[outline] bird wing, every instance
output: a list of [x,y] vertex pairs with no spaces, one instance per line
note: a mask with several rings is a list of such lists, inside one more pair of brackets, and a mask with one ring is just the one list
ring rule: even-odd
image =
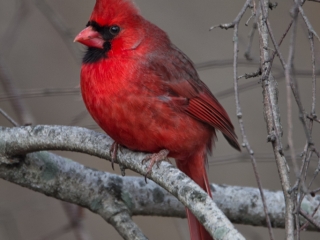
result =
[[[167,51],[165,56],[156,53],[148,64],[150,69],[161,79],[161,85],[163,85],[167,94],[175,98],[178,97],[186,98],[188,103],[183,105],[183,108],[186,113],[199,120],[221,131],[231,146],[240,151],[240,147],[234,129],[233,125],[227,113],[205,84],[200,79],[191,60],[180,50],[176,46],[172,45],[170,51]],[[174,104],[179,104],[179,101],[174,101]]]

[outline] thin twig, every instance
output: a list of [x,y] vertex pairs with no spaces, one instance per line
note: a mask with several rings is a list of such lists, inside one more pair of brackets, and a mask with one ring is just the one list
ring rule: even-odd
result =
[[250,4],[251,0],[247,0],[244,5],[244,6],[234,21],[233,20],[234,26],[234,32],[233,36],[234,48],[234,63],[233,67],[234,75],[234,87],[236,106],[236,112],[238,119],[240,127],[243,143],[243,145],[246,149],[250,155],[251,160],[255,176],[258,186],[263,204],[266,220],[269,232],[270,238],[272,240],[274,239],[274,235],[272,229],[271,223],[267,206],[260,177],[258,172],[256,158],[255,160],[254,152],[251,147],[246,135],[243,118],[242,113],[239,96],[238,87],[237,60],[238,62],[238,29],[239,23],[243,15]]
[[[299,108],[300,118],[303,124],[307,137],[307,141],[304,153],[304,158],[303,163],[301,169],[302,169],[301,174],[298,178],[295,186],[299,186],[300,182],[301,182],[302,174],[304,175],[304,180],[306,179],[306,175],[312,153],[316,151],[313,145],[312,138],[312,134],[311,136],[312,130],[313,122],[316,117],[315,109],[316,99],[316,80],[315,67],[314,38],[313,40],[314,33],[313,29],[305,15],[303,11],[301,6],[299,4],[299,11],[304,18],[309,34],[310,48],[311,52],[312,74],[312,97],[311,116],[312,117],[308,118],[310,123],[308,128],[306,125],[305,117],[308,116],[304,112],[297,89],[297,85],[295,79],[290,79],[293,93],[295,94],[297,104]],[[308,187],[310,187],[316,176],[318,172],[316,171]],[[303,193],[301,196],[306,192],[303,180]],[[297,15],[297,12],[294,13]]]
[[307,214],[307,213],[300,209],[299,213],[312,224],[320,230],[320,224],[315,221],[312,217]]
[[20,125],[11,117],[3,110],[0,108],[0,112],[12,125],[17,127],[18,126]]
[[251,61],[254,59],[251,56],[250,52],[251,52],[252,45],[254,37],[254,33],[255,33],[257,29],[257,24],[255,19],[255,22],[254,22],[248,37],[249,37],[249,41],[245,52],[244,55],[247,60]]
[[226,30],[230,28],[234,28],[236,24],[238,24],[240,20],[246,11],[248,7],[250,4],[249,2],[252,0],[247,0],[237,16],[234,20],[233,22],[229,23],[221,24],[210,27],[210,31],[214,29],[215,28],[220,27],[218,28],[224,29]]
[[[269,63],[265,76],[269,76],[271,69],[275,69],[274,68],[273,62],[276,55],[278,51],[274,51],[272,56],[269,60],[270,65]],[[279,42],[279,44],[278,45],[274,45],[275,47],[278,46],[280,47],[283,41],[287,35],[289,31],[290,30],[293,23],[293,21],[292,19],[288,26]],[[268,28],[268,20],[267,22],[267,28],[271,30],[270,25]],[[274,40],[274,38],[270,38],[272,39],[273,42]]]
[[[302,226],[301,225],[300,231],[302,231],[308,227],[310,222],[309,221],[307,222]],[[314,210],[311,216],[314,217],[314,216],[318,210],[320,206],[320,202]]]
[[[279,51],[278,54],[279,58],[285,70],[286,81],[287,99],[287,112],[288,130],[288,134],[287,139],[290,150],[292,162],[295,170],[296,175],[298,178],[298,166],[294,152],[293,133],[292,112],[291,90],[292,82],[292,67],[294,55],[294,51],[296,35],[297,21],[297,13],[295,14],[293,18],[293,22],[292,33],[290,41],[288,59],[286,64],[282,56]],[[274,41],[274,45],[276,46],[278,52],[277,44]]]
[[261,12],[258,23],[259,35],[260,35],[261,67],[263,72],[262,79],[262,83],[264,99],[264,107],[269,137],[271,141],[277,165],[285,200],[286,204],[285,221],[286,229],[285,233],[287,240],[294,240],[294,219],[292,214],[294,205],[293,201],[288,191],[289,191],[291,187],[288,171],[289,171],[287,163],[283,153],[283,149],[281,139],[282,131],[278,106],[277,95],[277,87],[276,82],[271,73],[271,64],[268,50],[268,28],[265,20],[268,19],[269,0],[260,0]]
[[[80,91],[80,89],[78,88],[74,88],[70,87],[72,88],[49,88],[37,89],[33,89],[25,90],[20,93],[20,98],[28,98],[47,97],[66,96],[75,95],[79,95]],[[0,94],[0,102],[5,101],[11,100],[17,97],[16,96],[16,95],[7,93],[9,94]]]
[[[298,8],[299,4],[295,0],[295,5],[293,9],[293,24],[291,36],[290,41],[288,58],[287,63],[282,65],[285,66],[285,71],[287,87],[287,95],[288,113],[287,111],[288,117],[288,142],[290,149],[292,161],[294,163],[296,174],[298,173],[297,170],[298,169],[296,159],[294,154],[294,150],[292,134],[293,129],[292,124],[292,114],[291,110],[292,108],[290,95],[292,91],[297,101],[298,95],[294,93],[297,86],[293,87],[294,82],[292,75],[292,70],[294,55],[296,35],[297,24],[298,18]],[[298,200],[297,194],[294,190],[292,193],[292,198],[294,202],[295,208],[295,225],[297,230],[296,233],[297,240],[301,239],[300,238],[300,224],[298,215],[300,211],[300,204],[304,196],[300,196],[299,203]],[[296,177],[301,180],[301,174]],[[299,189],[301,187],[299,183]],[[291,92],[290,90],[291,87]]]
[[[274,52],[273,56],[278,55],[279,58],[283,68],[285,68],[286,65],[283,57],[279,49],[279,47],[283,39],[281,40],[279,46],[276,41],[272,30],[271,27],[269,20],[267,18],[266,25],[268,29],[269,34],[275,48],[275,52]],[[291,25],[290,26],[291,28]]]
[[312,26],[310,22],[305,14],[303,9],[301,5],[299,5],[299,11],[308,29],[308,31],[310,31],[318,40],[319,42],[320,40],[320,39],[316,32]]
[[315,59],[315,55],[314,40],[313,35],[314,35],[310,30],[309,33],[310,49],[311,55],[312,73],[312,98],[311,115],[313,119],[315,119],[317,118],[316,111],[316,74]]
[[238,77],[238,80],[244,77],[245,79],[252,78],[259,76],[262,74],[261,69],[260,67],[257,71],[247,74],[247,73]]
[[[311,186],[314,181],[320,170],[320,153],[315,149],[313,149],[314,153],[317,155],[318,161],[318,165],[309,184],[308,188],[309,190]],[[313,191],[310,192],[311,195],[315,195],[315,192],[313,194]],[[313,190],[315,191],[317,190]]]
[[253,59],[250,54],[254,37],[254,33],[256,32],[257,28],[257,21],[259,13],[259,9],[257,12],[255,0],[252,0],[252,13],[250,17],[246,23],[245,24],[247,27],[248,25],[248,23],[253,16],[255,17],[254,20],[251,30],[248,37],[249,37],[249,41],[245,52],[244,54],[245,58],[249,61],[252,61]]

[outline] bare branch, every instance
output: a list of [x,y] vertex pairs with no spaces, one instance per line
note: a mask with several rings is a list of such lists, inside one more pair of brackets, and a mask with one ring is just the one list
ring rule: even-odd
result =
[[[247,138],[244,126],[241,107],[240,103],[238,85],[238,75],[237,71],[238,57],[238,29],[240,21],[242,17],[246,10],[250,7],[250,2],[253,0],[247,0],[239,13],[235,19],[231,24],[227,24],[219,25],[220,29],[221,28],[227,29],[233,26],[234,30],[233,38],[234,46],[234,59],[233,63],[234,81],[234,89],[236,105],[236,112],[238,119],[240,127],[242,137],[243,145],[247,150],[250,155],[255,176],[260,192],[261,197],[263,204],[265,215],[270,237],[270,239],[274,239],[271,223],[266,202],[265,197],[263,191],[262,184],[258,172],[256,160],[254,156],[254,153]],[[210,30],[214,28],[213,26]],[[226,26],[230,26],[228,27],[226,28]]]
[[312,26],[310,22],[305,14],[303,9],[301,5],[299,5],[299,11],[308,29],[308,31],[312,33],[318,40],[319,42],[320,40],[320,38],[319,37]]
[[[36,153],[28,154],[25,160],[15,165],[0,165],[0,178],[4,179],[23,186],[38,192],[66,201],[81,205],[100,215],[105,219],[115,211],[109,208],[112,207],[123,209],[133,215],[156,216],[177,217],[182,218],[186,217],[184,207],[176,198],[153,182],[148,180],[147,185],[142,177],[121,177],[117,175],[92,169],[71,160],[46,152],[40,152]],[[211,184],[211,189],[216,203],[232,222],[257,226],[266,226],[264,210],[258,189],[249,187],[242,187],[223,185]],[[272,225],[278,228],[284,228],[285,206],[284,199],[282,191],[275,192],[264,190]],[[315,222],[320,223],[320,213],[315,212],[320,202],[320,196],[313,197],[303,200],[303,211],[312,216]],[[70,230],[71,226],[69,225],[64,228],[51,234],[45,239],[50,239],[60,234],[65,230]],[[116,198],[117,204],[109,206],[103,201],[109,201],[110,198]],[[317,230],[312,225],[307,227],[308,230]],[[96,191],[91,191],[94,186]],[[108,211],[111,211],[108,216]]]
[[291,87],[292,85],[292,69],[294,53],[295,41],[296,36],[297,20],[297,12],[296,12],[293,18],[292,32],[290,40],[288,59],[287,65],[286,63],[285,63],[281,54],[280,53],[276,43],[273,41],[278,53],[278,55],[285,70],[286,81],[287,101],[287,108],[288,134],[287,138],[292,161],[297,178],[298,176],[298,166],[297,161],[295,156],[295,152],[293,140],[293,133],[292,112]]
[[222,29],[226,29],[226,30],[230,28],[234,28],[237,23],[238,25],[242,17],[250,5],[250,1],[252,0],[247,0],[242,8],[235,19],[234,20],[233,22],[229,23],[221,24],[210,27],[209,31],[210,30],[214,30],[213,29],[218,27]]
[[[119,234],[125,239],[146,239],[140,230],[130,218],[130,214],[125,203],[119,199],[114,195],[110,194],[115,185],[119,184],[119,178],[106,178],[109,176],[103,176],[103,172],[94,171],[72,161],[47,152],[41,152],[28,154],[25,159],[18,164],[14,165],[0,165],[0,176],[7,180],[29,188],[64,201],[72,202],[81,206],[84,206],[103,217],[107,222],[111,223],[115,221],[117,222],[120,218],[124,221],[123,228],[118,227]],[[132,238],[133,234],[138,238]]]
[[302,210],[300,208],[300,214],[305,218],[319,230],[320,230],[320,224],[315,221],[314,220],[314,219]]
[[238,77],[238,80],[244,77],[245,79],[252,78],[256,77],[261,75],[261,69],[259,68],[258,70],[249,74],[247,74],[247,73]]
[[311,54],[312,73],[312,98],[311,115],[313,119],[315,119],[317,118],[316,111],[316,75],[315,58],[315,54],[314,43],[313,34],[311,33],[309,33],[310,48]]
[[294,219],[292,213],[293,213],[294,203],[289,193],[291,187],[286,160],[283,154],[283,149],[281,140],[282,130],[280,119],[280,115],[278,107],[277,92],[277,84],[274,78],[270,72],[271,64],[269,61],[268,42],[268,28],[266,22],[268,16],[269,0],[260,0],[261,10],[261,14],[258,21],[258,27],[260,38],[260,53],[262,74],[262,84],[264,100],[264,109],[268,132],[269,136],[269,140],[271,140],[279,173],[286,204],[286,240],[294,240]]
[[[46,97],[62,96],[79,95],[80,93],[80,89],[78,88],[44,88],[42,89],[30,89],[22,91],[19,96],[21,97],[19,98],[27,98]],[[15,99],[15,95],[13,94],[8,94],[0,94],[0,102],[2,101],[6,101],[10,100]]]
[[0,112],[12,125],[17,127],[18,125],[19,127],[18,123],[16,123],[14,119],[9,116],[5,111],[0,108]]
[[252,45],[254,37],[254,33],[255,33],[257,29],[257,25],[256,21],[254,22],[248,37],[249,37],[249,41],[245,52],[244,55],[247,60],[251,61],[254,59],[251,56],[250,52],[251,52]]
[[[20,156],[31,152],[43,150],[64,150],[81,152],[96,156],[110,161],[109,151],[113,141],[107,135],[94,132],[94,131],[76,127],[52,126],[26,126],[18,128],[2,128],[1,133],[0,146],[5,146],[5,148],[0,150],[0,162],[14,156]],[[148,177],[157,183],[179,199],[186,207],[188,207],[214,238],[221,237],[221,230],[223,230],[223,239],[244,239],[206,193],[188,177],[177,169],[168,164],[162,163],[159,168],[151,173]],[[123,148],[118,154],[118,163],[125,167],[141,174],[146,175],[147,171],[147,166],[140,164],[147,155],[140,153],[135,153]],[[71,178],[77,179],[76,176]],[[99,191],[98,187],[95,191]]]

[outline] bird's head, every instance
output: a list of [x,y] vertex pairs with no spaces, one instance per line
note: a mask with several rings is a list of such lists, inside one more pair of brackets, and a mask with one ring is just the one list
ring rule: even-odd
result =
[[86,28],[79,33],[74,40],[75,42],[79,42],[89,47],[84,59],[84,63],[89,62],[94,62],[103,58],[107,57],[108,54],[113,54],[136,48],[140,45],[145,34],[143,27],[143,20],[138,10],[130,0],[97,0],[90,18],[86,26]]

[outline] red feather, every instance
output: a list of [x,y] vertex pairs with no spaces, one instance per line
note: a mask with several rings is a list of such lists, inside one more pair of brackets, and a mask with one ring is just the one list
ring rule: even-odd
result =
[[[143,18],[131,2],[126,0],[97,0],[87,28],[78,35],[75,40],[89,46],[81,71],[81,88],[84,101],[91,115],[103,130],[107,133],[119,144],[123,145],[132,150],[156,153],[164,149],[169,151],[169,157],[175,157],[178,168],[189,176],[212,197],[205,168],[207,151],[211,151],[212,141],[215,137],[215,129],[221,131],[231,145],[240,151],[234,128],[226,112],[204,83],[200,80],[192,62],[187,56],[171,43],[165,32]],[[213,239],[187,208],[191,240],[204,240]]]

